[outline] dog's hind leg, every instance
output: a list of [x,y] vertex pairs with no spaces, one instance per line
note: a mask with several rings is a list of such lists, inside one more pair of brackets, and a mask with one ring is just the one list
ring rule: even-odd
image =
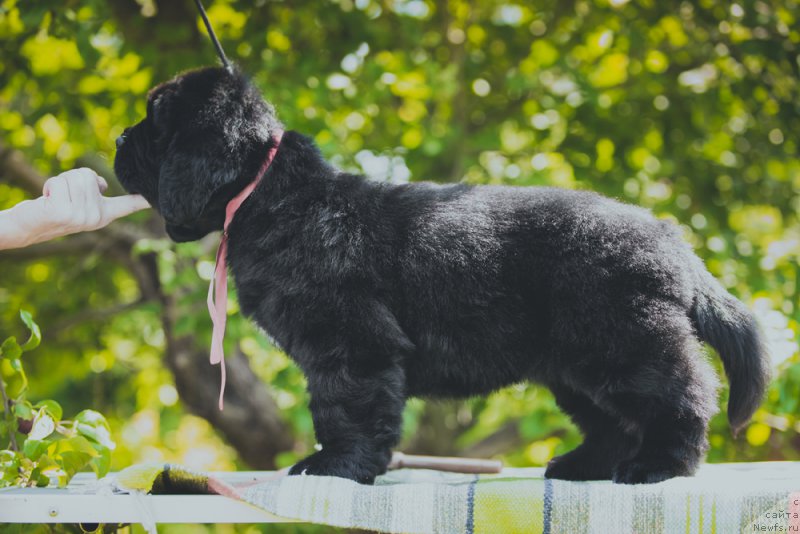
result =
[[617,417],[606,412],[599,407],[587,396],[564,386],[550,387],[558,404],[571,418],[581,431],[584,437],[584,442],[572,451],[552,459],[548,464],[545,474],[547,478],[570,480],[610,480],[617,465],[635,454],[641,442],[641,433],[625,424]]
[[405,387],[403,369],[398,365],[393,363],[382,369],[354,371],[346,366],[332,368],[326,372],[318,371],[308,375],[308,388],[311,395],[310,405],[317,439],[322,449],[301,461],[289,470],[292,475],[302,474],[336,476],[367,484],[373,483],[376,476],[385,472],[391,458],[391,448],[397,444],[401,435],[402,413],[405,401],[404,393]]
[[644,429],[643,443],[635,456],[618,464],[612,479],[619,483],[654,483],[677,476],[689,476],[693,475],[708,448],[707,427],[710,418],[716,411],[716,392],[717,380],[710,366],[699,355],[693,360],[684,360],[681,365],[675,368],[670,376],[664,376],[660,390],[647,395],[621,396],[616,399],[617,406],[629,416],[640,421]]
[[642,443],[634,456],[619,463],[613,474],[613,481],[621,483],[654,483],[674,477],[694,474],[708,447],[706,432],[708,422],[717,409],[717,377],[703,355],[702,350],[684,310],[669,303],[654,300],[628,323],[629,329],[615,330],[617,350],[613,366],[604,368],[600,376],[593,377],[597,386],[592,395],[605,411],[616,414],[634,428],[642,429]]

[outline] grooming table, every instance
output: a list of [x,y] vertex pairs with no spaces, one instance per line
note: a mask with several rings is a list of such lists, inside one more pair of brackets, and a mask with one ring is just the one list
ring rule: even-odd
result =
[[[498,475],[465,475],[424,470],[401,469],[380,477],[375,486],[364,486],[345,479],[309,476],[276,478],[265,472],[215,473],[207,477],[210,485],[232,495],[178,495],[110,494],[109,487],[97,492],[98,483],[89,475],[77,475],[67,489],[0,489],[0,523],[141,523],[153,531],[156,523],[270,523],[299,521],[388,532],[468,532],[595,533],[800,532],[800,463],[772,462],[766,463],[704,465],[694,478],[677,478],[659,484],[630,486],[599,482],[572,482],[543,479],[543,469],[505,469]],[[170,472],[180,474],[177,466]]]

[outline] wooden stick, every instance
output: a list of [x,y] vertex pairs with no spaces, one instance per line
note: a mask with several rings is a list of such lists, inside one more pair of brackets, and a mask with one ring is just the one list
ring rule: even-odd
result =
[[419,469],[430,469],[450,472],[472,474],[496,474],[502,471],[503,465],[501,461],[497,460],[465,458],[407,455],[401,452],[394,452],[391,461],[388,469],[414,468]]

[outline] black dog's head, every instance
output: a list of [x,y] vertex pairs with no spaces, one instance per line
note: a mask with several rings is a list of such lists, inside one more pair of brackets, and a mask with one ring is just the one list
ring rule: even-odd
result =
[[175,241],[192,241],[223,227],[225,205],[252,180],[264,157],[272,135],[280,126],[272,107],[264,101],[257,89],[239,72],[231,73],[222,68],[205,68],[185,73],[153,89],[148,96],[147,116],[117,139],[117,152],[114,167],[119,180],[128,192],[141,194],[165,218],[168,235]]

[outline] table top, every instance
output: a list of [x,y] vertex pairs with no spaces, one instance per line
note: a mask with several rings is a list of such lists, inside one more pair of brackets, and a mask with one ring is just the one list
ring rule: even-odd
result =
[[[216,495],[158,495],[112,494],[108,491],[92,491],[91,486],[97,482],[93,473],[80,473],[73,478],[67,488],[0,488],[0,523],[140,523],[145,524],[168,523],[288,523],[296,520],[280,517],[235,499]],[[701,467],[696,477],[691,479],[693,487],[711,483],[716,486],[728,484],[739,486],[756,479],[760,481],[779,480],[800,480],[800,462],[759,462],[750,463],[706,464]],[[247,484],[268,478],[275,472],[259,471],[215,472],[208,474],[233,485]],[[507,468],[495,477],[543,478],[544,468]],[[382,483],[393,484],[391,471]],[[428,471],[429,477],[437,473]],[[415,472],[423,476],[425,471]]]
[[[279,517],[240,501],[217,495],[145,495],[81,493],[97,480],[93,473],[78,473],[66,488],[8,488],[0,490],[0,523],[25,523],[29,524],[52,523],[273,523],[286,523],[294,520]],[[270,475],[270,472],[227,472],[213,474],[218,478],[233,484],[253,482]]]

